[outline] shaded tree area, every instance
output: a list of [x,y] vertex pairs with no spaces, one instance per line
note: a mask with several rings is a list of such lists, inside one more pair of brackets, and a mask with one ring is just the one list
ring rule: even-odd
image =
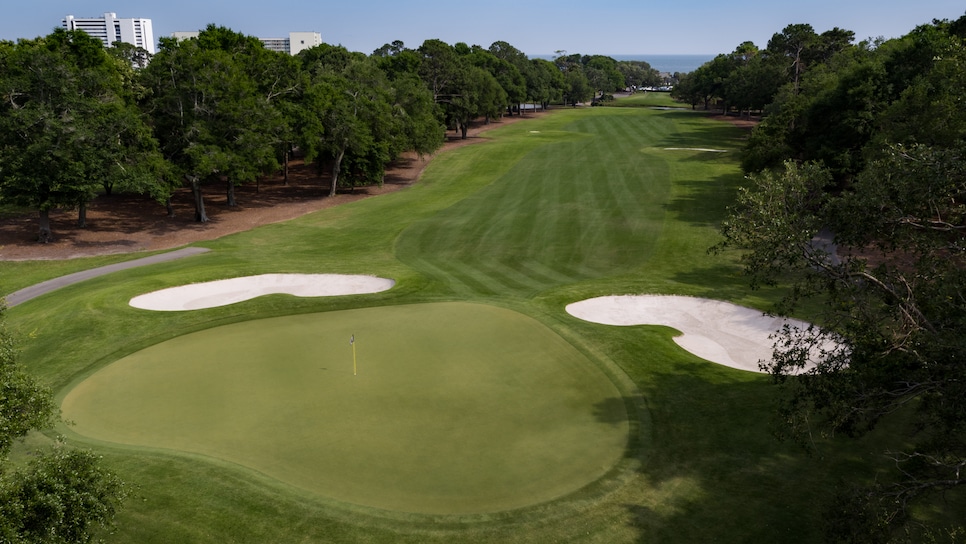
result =
[[208,181],[224,181],[228,206],[235,206],[234,187],[236,183],[253,182],[260,176],[279,168],[277,149],[285,131],[284,118],[263,88],[269,84],[256,78],[266,72],[261,68],[278,60],[277,54],[266,51],[259,40],[211,25],[199,34],[197,39],[184,40],[162,39],[161,49],[142,74],[151,92],[144,104],[154,123],[154,128],[165,156],[175,171],[175,175],[191,187],[195,203],[195,220],[207,222],[202,187]]
[[192,39],[161,38],[157,55],[124,43],[104,49],[99,41],[81,32],[57,31],[45,38],[0,43],[0,79],[4,92],[0,122],[0,200],[38,211],[40,241],[52,240],[49,217],[51,210],[77,209],[79,225],[84,226],[86,205],[97,196],[118,192],[143,195],[165,203],[172,215],[171,195],[180,188],[190,188],[197,222],[207,222],[205,188],[223,185],[227,207],[237,206],[235,188],[281,170],[287,180],[288,164],[293,152],[330,169],[335,180],[329,192],[334,195],[338,187],[381,183],[386,165],[406,152],[431,153],[441,147],[448,126],[465,137],[469,123],[481,117],[485,122],[524,111],[524,104],[538,104],[543,108],[564,99],[565,76],[552,62],[531,59],[507,42],[496,42],[488,48],[428,40],[415,50],[396,40],[367,55],[325,44],[295,57],[267,50],[259,39],[211,24]]
[[330,165],[333,173],[329,196],[334,196],[340,182],[352,186],[352,179],[346,182],[341,175],[344,165],[352,165],[352,174],[370,182],[374,179],[381,181],[384,166],[390,160],[388,131],[392,129],[391,102],[384,74],[370,58],[360,53],[353,53],[343,48],[324,44],[301,53],[301,58],[309,80],[306,95],[315,107],[313,111],[321,121],[321,131],[303,139],[302,144],[307,162],[325,158]]
[[[934,21],[894,40],[851,44],[852,33],[838,29],[817,35],[803,24],[789,27],[769,41],[770,54],[781,60],[781,83],[745,148],[743,164],[751,179],[722,230],[725,240],[717,249],[738,248],[753,285],[789,285],[790,293],[777,310],[786,314],[806,304],[821,308],[820,326],[808,331],[787,331],[779,339],[773,360],[765,364],[782,390],[779,411],[783,434],[811,447],[817,436],[859,437],[874,432],[889,473],[875,482],[846,481],[833,501],[825,506],[829,542],[958,541],[964,533],[962,513],[966,507],[966,279],[966,117],[962,102],[966,79],[966,16],[956,21]],[[830,339],[838,346],[816,358],[817,349]],[[833,246],[814,242],[821,233],[831,233]]]
[[47,242],[53,239],[49,218],[50,211],[57,208],[77,209],[79,226],[85,226],[85,208],[102,186],[108,191],[115,186],[144,191],[161,198],[165,191],[156,181],[161,165],[155,144],[144,118],[133,103],[136,96],[129,61],[108,55],[99,41],[82,32],[57,30],[47,37],[11,43],[0,43],[0,87],[3,93],[0,110],[0,195],[5,200],[37,211],[39,215],[38,241]]

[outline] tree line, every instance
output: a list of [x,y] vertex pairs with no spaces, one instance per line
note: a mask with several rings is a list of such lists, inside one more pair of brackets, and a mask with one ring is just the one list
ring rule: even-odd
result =
[[[756,109],[762,116],[743,149],[741,164],[749,179],[723,228],[724,242],[715,249],[738,248],[753,285],[791,285],[790,293],[778,310],[784,312],[818,301],[820,326],[808,331],[786,331],[776,346],[775,359],[764,366],[781,386],[781,433],[815,449],[818,436],[864,436],[875,433],[886,469],[875,481],[849,480],[825,509],[829,542],[960,541],[966,533],[961,517],[966,505],[966,275],[966,16],[954,21],[934,20],[897,39],[856,41],[852,32],[836,28],[818,35],[809,25],[792,25],[775,34],[763,50],[747,42],[687,75],[673,93],[693,106],[717,104],[728,115],[746,115]],[[840,347],[824,353],[814,367],[816,349],[829,337]]]
[[441,147],[447,128],[458,130],[465,139],[470,121],[519,114],[526,103],[544,108],[553,103],[575,104],[630,86],[656,82],[658,73],[643,62],[619,62],[603,56],[562,55],[554,61],[530,58],[507,42],[497,41],[488,48],[428,40],[414,50],[395,40],[367,55],[326,43],[293,56],[266,50],[259,39],[210,24],[196,39],[162,38],[156,56],[122,42],[108,48],[84,32],[58,29],[46,37],[0,44],[0,201],[39,212],[39,242],[52,240],[49,213],[57,208],[78,210],[78,227],[86,226],[86,205],[98,195],[116,191],[147,195],[169,206],[173,191],[185,186],[192,190],[196,221],[207,222],[203,186],[223,183],[229,207],[235,205],[234,187],[281,170],[285,173],[291,153],[298,151],[307,162],[331,168],[331,195],[340,187],[380,183],[386,166],[405,152],[430,153]]

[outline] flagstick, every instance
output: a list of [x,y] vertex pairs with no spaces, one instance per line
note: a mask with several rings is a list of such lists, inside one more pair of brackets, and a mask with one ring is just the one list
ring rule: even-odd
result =
[[350,345],[352,346],[353,362],[353,375],[355,376],[357,375],[356,358],[356,351],[354,343],[354,333],[350,338]]

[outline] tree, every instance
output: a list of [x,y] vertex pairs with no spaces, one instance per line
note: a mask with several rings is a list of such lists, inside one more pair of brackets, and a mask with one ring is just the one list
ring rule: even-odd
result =
[[563,98],[564,102],[574,107],[578,104],[589,100],[593,97],[594,91],[583,71],[577,67],[573,67],[564,72],[564,81]]
[[[878,140],[912,144],[916,143],[944,147],[966,138],[966,109],[962,108],[963,89],[966,84],[966,53],[963,48],[966,37],[953,34],[954,23],[939,21],[920,27],[894,45],[896,51],[883,61],[883,87],[888,83],[896,98],[881,108],[881,115],[877,117]],[[902,69],[912,77],[908,82],[896,81],[893,71],[900,59],[914,63],[914,71]],[[966,15],[957,22],[966,27]]]
[[419,53],[405,47],[402,41],[397,40],[375,51],[372,56],[380,70],[384,73],[389,85],[392,102],[392,116],[395,122],[390,149],[390,159],[395,160],[403,151],[414,151],[421,154],[434,152],[442,145],[445,135],[445,128],[440,121],[442,114],[429,89],[420,78],[421,57]]
[[[818,321],[823,327],[796,333],[787,330],[777,345],[773,360],[765,365],[784,390],[780,412],[788,434],[807,444],[815,434],[860,436],[876,428],[888,429],[886,456],[895,464],[893,476],[845,497],[852,511],[869,512],[868,524],[899,528],[912,519],[914,506],[932,501],[939,495],[955,502],[966,484],[966,364],[966,245],[962,234],[966,227],[966,171],[962,161],[966,147],[946,150],[917,147],[892,147],[863,171],[850,191],[840,196],[829,196],[832,173],[816,164],[787,163],[782,173],[764,172],[753,177],[754,186],[741,194],[736,212],[724,225],[725,245],[748,250],[741,258],[755,285],[791,282],[793,290],[780,309],[789,312],[802,300],[821,296],[825,311]],[[824,227],[830,229],[843,253],[832,256],[825,245],[812,241]],[[831,520],[863,533],[871,527],[832,516]],[[839,348],[825,351],[813,368],[816,353],[831,337]]]
[[786,59],[785,65],[788,76],[797,92],[800,80],[807,68],[811,59],[808,51],[817,45],[819,38],[810,24],[793,24],[787,26],[779,33],[774,34],[767,44],[767,50],[777,58]]
[[[877,429],[877,443],[886,443],[883,456],[895,470],[870,486],[852,482],[827,510],[828,533],[838,540],[883,542],[899,531],[929,539],[949,528],[917,516],[927,507],[939,512],[963,503],[966,486],[966,340],[966,166],[966,125],[959,106],[966,75],[962,38],[956,31],[965,17],[954,23],[938,20],[894,41],[845,47],[852,34],[842,31],[823,34],[832,46],[801,50],[811,67],[781,90],[768,118],[756,129],[748,148],[762,154],[771,135],[769,161],[784,160],[781,170],[764,170],[749,177],[753,185],[739,194],[738,205],[723,226],[724,246],[746,249],[741,258],[754,285],[782,283],[791,289],[778,310],[787,313],[809,300],[819,300],[824,311],[816,318],[821,327],[796,334],[786,330],[766,366],[782,389],[780,409],[785,434],[810,445],[816,435],[857,437]],[[829,338],[838,346],[816,359],[810,356]],[[832,233],[834,246],[815,242],[819,232]]]
[[404,151],[414,151],[419,154],[432,153],[441,147],[445,134],[445,128],[439,120],[439,110],[430,93],[415,72],[397,74],[394,78],[390,76],[389,82],[391,97],[393,126],[390,144],[390,160],[396,160]]
[[541,101],[538,93],[532,92],[539,87],[538,80],[539,76],[534,65],[524,52],[504,41],[492,42],[488,50],[493,56],[509,64],[516,71],[507,71],[508,77],[513,81],[512,85],[519,88],[515,90],[510,88],[501,80],[499,75],[494,74],[506,91],[511,102],[517,104],[526,101],[537,103]]
[[75,208],[80,210],[79,222],[83,227],[85,207],[103,184],[110,185],[116,181],[153,191],[158,188],[156,145],[151,138],[144,121],[133,105],[133,99],[125,85],[125,71],[131,70],[106,53],[100,41],[84,33],[58,29],[46,37],[4,46],[0,61],[0,74],[4,95],[0,108],[0,195],[17,204],[37,210],[39,214],[39,241],[47,242],[53,239],[48,213],[54,208]]
[[119,41],[115,41],[107,51],[112,56],[122,61],[131,67],[138,69],[142,69],[147,66],[152,55],[145,49],[139,46],[125,42]]
[[535,102],[540,104],[546,110],[551,102],[562,102],[564,89],[566,84],[563,73],[553,62],[543,59],[531,59],[532,68],[528,73],[532,75],[528,80],[528,96]]
[[114,475],[103,468],[94,454],[58,444],[47,452],[38,452],[30,463],[17,469],[9,460],[12,445],[32,430],[49,428],[56,419],[56,405],[49,391],[32,379],[18,360],[19,354],[14,337],[6,328],[0,299],[0,542],[74,543],[91,541],[95,530],[111,522],[125,495],[123,483]]
[[425,40],[418,50],[420,56],[419,75],[431,91],[434,101],[439,102],[446,99],[446,90],[458,73],[460,65],[456,51],[453,47],[437,39]]
[[234,183],[255,181],[258,176],[278,169],[277,150],[285,130],[284,120],[272,102],[274,95],[266,90],[269,84],[257,81],[255,76],[264,66],[261,43],[255,39],[210,25],[194,40],[161,39],[161,49],[142,74],[151,93],[145,102],[145,107],[151,117],[165,157],[193,189],[197,222],[208,222],[201,185],[207,180],[220,179],[226,182],[228,206],[234,205]]
[[[487,84],[491,88],[482,90],[487,104],[483,109],[487,119],[500,115],[501,111],[487,111],[498,105],[502,101],[503,107],[510,116],[515,109],[519,110],[519,106],[527,99],[527,89],[525,77],[516,66],[507,60],[501,59],[490,51],[474,45],[467,57],[470,63],[486,71],[492,78],[487,80]],[[498,85],[500,89],[492,88],[492,82]]]
[[466,139],[469,125],[472,120],[481,116],[489,117],[499,115],[508,105],[506,93],[492,75],[485,70],[473,65],[467,61],[463,65],[451,83],[448,93],[449,97],[443,104],[448,120],[460,130],[462,139]]
[[704,94],[697,84],[698,82],[694,72],[679,75],[677,83],[671,91],[671,98],[691,105],[692,109],[696,109],[697,105],[704,101]]
[[627,87],[633,87],[658,86],[661,82],[661,77],[657,70],[651,67],[650,64],[644,61],[619,61],[617,64],[617,70],[623,75],[624,83]]
[[393,120],[390,87],[384,73],[378,67],[374,59],[358,53],[352,53],[341,47],[324,44],[302,52],[302,60],[311,80],[306,91],[309,115],[316,115],[322,122],[314,131],[315,139],[304,138],[306,162],[325,157],[331,160],[332,172],[331,196],[335,196],[344,164],[354,166],[349,174],[366,182],[381,181],[385,165],[391,159]]

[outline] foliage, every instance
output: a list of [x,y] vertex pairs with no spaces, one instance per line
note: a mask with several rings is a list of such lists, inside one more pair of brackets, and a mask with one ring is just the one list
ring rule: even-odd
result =
[[133,104],[134,92],[130,67],[107,54],[100,41],[84,33],[59,29],[46,37],[3,46],[0,56],[0,80],[5,91],[0,107],[0,193],[5,200],[36,210],[40,215],[39,242],[52,240],[48,213],[55,208],[81,208],[80,222],[83,227],[83,209],[102,185],[108,189],[115,184],[158,197],[164,196],[164,188],[158,184],[158,174],[162,169],[156,145],[143,118]]
[[258,77],[273,73],[269,68],[274,59],[264,51],[259,40],[210,25],[194,39],[179,41],[172,39],[162,40],[161,50],[142,73],[147,87],[152,91],[144,104],[151,117],[165,157],[175,168],[174,176],[189,181],[195,195],[196,221],[208,221],[201,193],[201,184],[206,180],[223,178],[228,185],[229,205],[234,205],[233,184],[254,181],[260,176],[278,168],[277,149],[286,132],[285,120],[270,100],[276,95],[267,90],[275,80],[259,81]]
[[[913,148],[896,147],[862,171],[850,192],[832,199],[825,191],[833,179],[829,171],[817,165],[787,163],[783,173],[764,172],[753,177],[754,187],[740,194],[737,214],[723,225],[726,245],[749,249],[742,257],[746,270],[758,285],[792,281],[793,291],[782,310],[793,309],[801,298],[823,297],[825,310],[821,330],[787,331],[768,367],[785,392],[780,410],[790,435],[807,444],[815,431],[858,437],[884,425],[891,432],[885,455],[894,460],[896,470],[890,481],[864,495],[869,507],[885,508],[883,515],[869,517],[869,524],[885,520],[898,527],[909,519],[913,506],[941,493],[950,494],[966,485],[961,469],[966,465],[966,369],[962,362],[966,356],[966,264],[960,231],[966,222],[962,199],[966,191],[966,172],[962,165],[963,148],[942,151],[921,145]],[[825,227],[835,233],[835,240],[849,251],[840,259],[813,239]],[[826,347],[831,338],[838,344],[834,349]],[[907,430],[905,420],[915,417]],[[816,350],[824,351],[816,362]]]
[[374,59],[358,53],[351,53],[344,48],[324,44],[302,52],[303,67],[311,80],[306,93],[315,104],[322,104],[321,109],[315,110],[324,128],[320,138],[315,141],[304,138],[306,161],[312,161],[320,157],[332,161],[332,183],[329,196],[335,195],[344,165],[354,167],[347,170],[351,181],[353,175],[365,183],[381,182],[384,166],[391,160],[390,147],[394,125],[392,117],[392,100],[385,74],[378,68]]
[[0,461],[4,461],[10,452],[13,442],[25,436],[31,429],[44,428],[51,426],[56,408],[49,391],[34,381],[18,361],[19,352],[16,345],[14,336],[6,328],[2,306],[0,306]]
[[[966,229],[966,171],[962,163],[966,147],[966,119],[962,112],[966,64],[959,33],[966,16],[957,22],[935,21],[888,43],[850,45],[852,34],[838,29],[816,36],[805,26],[791,26],[768,45],[791,63],[790,79],[767,109],[769,116],[755,129],[743,156],[743,168],[754,172],[751,189],[742,191],[733,217],[724,223],[725,246],[746,248],[742,258],[753,284],[791,283],[791,293],[780,310],[787,311],[808,300],[820,299],[825,309],[821,329],[784,335],[768,368],[782,386],[781,414],[787,434],[807,444],[816,434],[861,436],[875,431],[884,443],[882,454],[893,462],[892,474],[871,486],[848,481],[837,503],[828,510],[829,535],[871,542],[885,541],[907,532],[933,536],[951,530],[942,518],[931,526],[916,515],[922,508],[951,509],[962,499],[966,461],[966,342],[966,263],[963,233]],[[838,344],[815,363],[816,352],[831,338]],[[816,243],[820,234],[837,244]],[[780,160],[784,169],[771,171]]]
[[94,530],[111,521],[125,493],[121,481],[102,467],[97,456],[62,445],[40,454],[25,467],[14,468],[8,458],[13,444],[32,430],[49,428],[54,423],[57,409],[49,390],[36,382],[19,361],[19,353],[13,335],[6,328],[2,307],[0,307],[0,542],[70,543],[90,541]]

